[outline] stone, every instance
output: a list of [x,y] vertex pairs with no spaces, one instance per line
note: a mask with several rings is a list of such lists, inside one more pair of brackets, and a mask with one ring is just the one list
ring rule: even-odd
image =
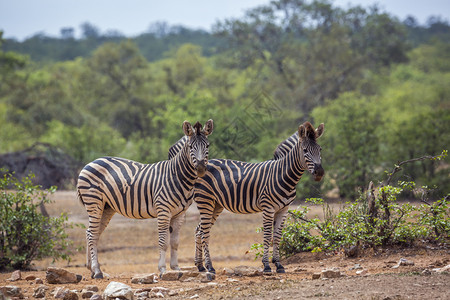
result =
[[91,300],[103,300],[102,296],[98,294],[94,294],[90,299]]
[[195,266],[183,266],[185,267],[180,267],[180,270],[183,271],[198,271],[198,268]]
[[199,281],[204,283],[206,282],[209,282],[215,279],[215,274],[213,273],[207,272],[205,273],[199,273],[201,274],[197,277],[201,280]]
[[259,269],[255,267],[247,266],[239,266],[234,269],[234,271],[235,275],[242,276],[250,276],[248,277],[256,276],[260,276],[263,274],[262,270]]
[[180,279],[183,274],[183,272],[179,271],[169,271],[160,275],[161,280],[170,281],[176,281]]
[[0,286],[0,292],[3,293],[4,297],[5,295],[7,300],[13,297],[23,298],[23,295],[20,288],[16,286]]
[[356,275],[361,276],[367,275],[368,273],[367,269],[364,269],[356,271]]
[[149,292],[147,291],[143,291],[141,292],[136,292],[134,293],[134,297],[137,299],[147,299],[149,295]]
[[116,298],[121,299],[132,300],[133,298],[133,292],[130,286],[127,285],[123,283],[112,281],[112,282],[108,284],[103,293],[103,299],[106,300],[110,299],[115,300]]
[[25,280],[30,281],[36,280],[37,277],[34,275],[30,275],[32,274],[28,275],[25,277]]
[[155,287],[151,289],[151,292],[156,293],[160,293],[164,294],[164,295],[169,293],[169,289],[164,287]]
[[48,283],[53,284],[77,283],[81,281],[82,277],[81,275],[77,275],[64,269],[60,268],[52,267],[48,267],[47,270],[46,275],[46,279]]
[[94,292],[92,291],[88,291],[83,289],[81,292],[81,297],[84,299],[90,298],[89,299],[94,295]]
[[239,282],[239,280],[231,278],[227,278],[226,281],[229,282]]
[[202,274],[198,271],[184,271],[183,270],[182,275],[179,280],[181,281],[185,281],[190,278],[195,278],[199,276],[199,274]]
[[64,287],[58,287],[54,289],[52,293],[55,298],[64,298],[65,294],[69,292],[69,289],[68,289]]
[[324,278],[337,278],[341,276],[339,269],[326,269],[321,271],[321,277]]
[[420,273],[423,275],[427,276],[431,275],[431,271],[429,269],[425,269]]
[[297,272],[298,273],[308,271],[305,269],[300,267],[296,267],[293,271],[293,272]]
[[312,277],[313,280],[320,279],[321,275],[321,273],[314,273],[313,272]]
[[17,281],[22,279],[21,275],[21,271],[19,270],[15,270],[11,275],[11,277],[7,280],[10,281]]
[[149,274],[137,275],[136,275],[132,278],[131,283],[138,284],[150,284],[158,282],[157,279],[158,276],[154,273]]
[[68,290],[64,295],[63,300],[77,300],[79,299],[78,294],[74,291]]
[[229,268],[224,268],[221,272],[220,274],[223,275],[229,276],[233,276],[235,274],[233,269]]
[[83,290],[95,292],[98,292],[99,290],[98,286],[94,285],[88,285],[84,286]]
[[399,266],[413,266],[414,264],[414,262],[410,260],[404,259],[406,258],[401,258],[398,263]]
[[40,278],[36,278],[35,280],[35,284],[43,284],[43,280]]
[[35,298],[45,298],[46,294],[46,292],[49,288],[48,287],[44,285],[41,285],[34,289],[33,296]]
[[445,266],[441,268],[440,268],[438,272],[440,273],[445,272],[450,272],[450,264]]

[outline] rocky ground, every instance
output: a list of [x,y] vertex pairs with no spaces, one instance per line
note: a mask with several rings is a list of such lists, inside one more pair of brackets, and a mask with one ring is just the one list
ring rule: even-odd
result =
[[[347,258],[341,253],[326,254],[322,253],[301,253],[283,261],[287,273],[268,276],[260,274],[261,263],[249,249],[252,244],[262,240],[262,235],[254,230],[262,224],[262,215],[237,215],[224,212],[217,221],[212,231],[210,249],[217,275],[213,276],[192,271],[194,247],[194,230],[199,220],[198,212],[193,205],[188,211],[187,220],[180,233],[179,262],[185,271],[170,273],[161,279],[157,274],[158,254],[158,242],[155,220],[138,221],[115,216],[101,237],[99,245],[99,257],[103,272],[109,274],[105,279],[95,280],[90,278],[90,271],[85,268],[85,229],[76,227],[68,231],[76,249],[70,262],[45,260],[35,262],[32,271],[10,272],[0,273],[0,300],[5,298],[44,299],[60,298],[69,300],[109,298],[129,299],[164,298],[179,299],[370,299],[450,299],[450,250],[444,246],[422,245],[405,249],[389,249],[377,252],[361,251],[356,258]],[[47,208],[51,215],[58,215],[62,212],[67,212],[71,222],[87,224],[87,215],[76,199],[75,192],[56,192],[55,203]],[[311,207],[311,217],[320,216],[321,208]],[[66,283],[52,281],[66,274],[70,281]],[[116,294],[108,294],[112,288],[121,290]]]

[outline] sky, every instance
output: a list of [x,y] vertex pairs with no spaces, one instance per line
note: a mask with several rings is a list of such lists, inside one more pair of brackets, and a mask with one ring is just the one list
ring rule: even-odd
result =
[[[39,33],[43,33],[48,36],[59,37],[61,28],[70,27],[75,28],[75,36],[79,37],[81,32],[80,25],[87,22],[97,27],[102,35],[109,30],[115,30],[127,36],[132,37],[148,31],[150,24],[157,22],[166,22],[170,25],[182,25],[188,28],[210,30],[216,22],[231,18],[238,18],[244,16],[246,10],[269,3],[271,0],[125,0],[0,0],[0,28],[4,33],[4,38],[15,38],[20,41]],[[416,17],[420,24],[424,25],[430,15],[439,16],[445,20],[450,21],[450,0],[333,0],[333,4],[346,9],[349,4],[367,7],[376,3],[384,10],[402,20],[409,15]]]

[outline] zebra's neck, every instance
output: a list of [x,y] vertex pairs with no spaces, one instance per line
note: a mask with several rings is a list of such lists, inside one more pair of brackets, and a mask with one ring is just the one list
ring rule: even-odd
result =
[[188,185],[187,188],[191,188],[193,187],[198,176],[197,175],[194,165],[193,165],[189,156],[190,155],[189,150],[189,146],[187,142],[186,141],[179,152],[178,152],[176,156],[169,160],[170,168],[173,174],[171,174],[182,182]]
[[301,155],[301,144],[298,139],[296,143],[290,150],[283,158],[277,161],[277,165],[278,171],[281,176],[281,180],[287,183],[293,188],[297,185],[303,174],[305,169]]

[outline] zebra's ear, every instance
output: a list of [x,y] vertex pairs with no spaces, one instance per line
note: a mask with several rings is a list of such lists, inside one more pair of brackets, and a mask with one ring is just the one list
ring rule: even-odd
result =
[[203,130],[206,136],[210,135],[213,131],[213,121],[214,120],[210,119],[205,123]]
[[302,140],[306,137],[306,129],[304,125],[303,124],[299,126],[298,129],[299,139]]
[[322,136],[322,135],[324,132],[324,123],[321,123],[317,128],[315,131],[315,133],[316,139],[317,139]]
[[184,121],[183,124],[183,130],[185,135],[188,136],[192,136],[194,134],[194,130],[192,126],[188,121]]

